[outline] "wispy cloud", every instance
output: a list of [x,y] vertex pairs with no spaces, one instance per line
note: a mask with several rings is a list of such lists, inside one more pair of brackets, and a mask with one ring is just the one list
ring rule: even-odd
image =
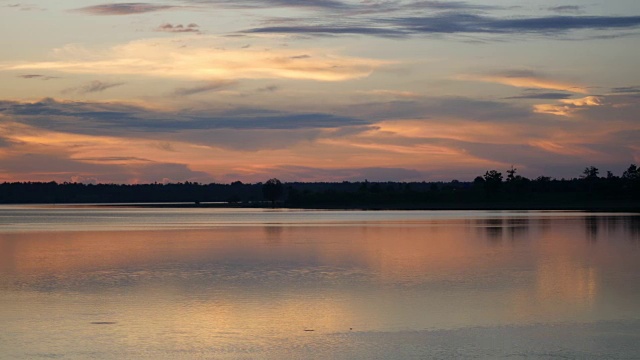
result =
[[229,8],[252,9],[259,9],[279,7],[303,8],[320,9],[327,9],[340,10],[353,9],[355,6],[343,1],[333,0],[188,0],[189,3],[200,5],[211,5]]
[[161,5],[149,3],[111,3],[105,4],[91,6],[75,9],[72,11],[94,15],[127,15],[145,13],[166,10],[176,8],[176,6],[166,5]]
[[25,79],[38,79],[46,81],[51,79],[55,79],[58,77],[52,76],[48,76],[40,74],[25,74],[21,75],[18,75],[18,77]]
[[[0,101],[0,138],[5,138],[12,151],[0,153],[4,165],[8,153],[19,154],[9,159],[17,174],[32,174],[31,180],[47,176],[56,179],[80,176],[108,181],[131,182],[133,178],[159,180],[165,177],[184,181],[184,176],[196,176],[196,170],[214,172],[218,179],[264,180],[269,175],[296,180],[391,179],[406,179],[440,172],[439,178],[471,179],[488,168],[522,163],[539,169],[605,159],[608,163],[625,165],[629,160],[628,147],[635,144],[633,134],[637,134],[637,102],[627,96],[611,95],[607,97],[583,97],[550,104],[572,110],[571,119],[533,112],[529,106],[521,106],[512,102],[480,101],[467,98],[421,98],[410,101],[391,101],[364,104],[356,111],[361,117],[340,115],[345,109],[324,113],[291,113],[255,108],[239,108],[225,111],[215,110],[215,106],[201,109],[162,110],[116,102],[40,100],[35,102]],[[52,148],[72,152],[59,158],[43,156],[55,153]],[[261,163],[255,163],[256,151],[260,151]],[[404,115],[406,119],[397,118],[392,115]],[[385,120],[371,120],[384,115]],[[564,176],[571,173],[553,172]],[[25,153],[37,154],[28,158]]]
[[614,93],[627,94],[640,93],[640,86],[629,86],[625,87],[618,87],[612,88],[612,92]]
[[38,11],[45,10],[42,8],[32,4],[14,3],[12,4],[8,4],[3,6],[3,7],[15,9],[22,11]]
[[320,35],[332,34],[330,35],[353,34],[389,37],[403,37],[423,34],[466,34],[475,33],[482,34],[511,35],[518,34],[522,35],[531,34],[555,37],[576,30],[588,30],[595,31],[629,29],[636,29],[640,27],[640,16],[558,16],[519,18],[501,18],[469,13],[451,12],[446,12],[431,16],[409,16],[387,17],[364,19],[351,19],[347,21],[331,20],[325,23],[309,25],[303,24],[258,27],[246,30],[245,33],[274,33]]
[[206,84],[192,87],[184,88],[179,88],[174,91],[174,95],[183,96],[193,95],[195,94],[214,91],[218,91],[230,88],[237,83],[233,81],[217,81],[215,82],[210,82]]
[[568,99],[574,95],[566,93],[558,92],[525,92],[524,94],[516,96],[507,97],[504,99],[540,99],[551,100]]
[[406,29],[380,26],[381,27],[367,26],[347,26],[336,24],[327,24],[325,25],[319,25],[309,26],[305,25],[295,26],[270,26],[254,28],[244,31],[246,33],[267,33],[290,34],[319,35],[367,35],[383,37],[406,37],[412,33]]
[[420,0],[412,2],[406,3],[402,3],[398,5],[401,8],[406,8],[414,10],[426,9],[449,10],[463,10],[467,11],[472,10],[490,10],[499,9],[499,6],[477,4],[473,4],[468,2],[462,1],[437,1]]
[[101,157],[84,157],[86,158],[79,157],[75,160],[96,163],[129,163],[127,164],[134,163],[149,163],[154,161],[143,158],[130,156],[126,157],[122,156],[105,156]]
[[559,90],[575,93],[587,93],[587,89],[583,86],[577,84],[555,79],[551,77],[529,70],[508,70],[485,74],[473,74],[461,75],[457,78],[461,80],[480,81],[494,83],[523,88],[533,88]]
[[92,51],[76,46],[67,46],[54,52],[60,60],[48,62],[26,62],[15,64],[0,64],[0,70],[47,70],[71,73],[86,74],[138,75],[155,77],[203,80],[220,79],[232,80],[237,79],[285,78],[324,81],[342,81],[367,77],[377,68],[390,63],[386,61],[335,55],[309,49],[303,51],[309,58],[290,58],[301,54],[301,50],[287,49],[240,49],[226,50],[213,47],[219,43],[221,39],[198,36],[191,39],[191,45],[183,48],[181,43],[165,38],[136,41],[100,51]]
[[550,114],[559,116],[570,117],[576,113],[588,107],[594,107],[603,105],[601,98],[596,96],[587,96],[587,97],[576,99],[563,99],[559,100],[559,104],[539,104],[534,106],[534,111],[538,113]]
[[419,98],[421,95],[417,93],[409,91],[393,90],[379,89],[374,90],[367,91],[364,93],[371,95],[375,95],[388,97],[405,98]]
[[191,23],[187,25],[177,24],[164,23],[154,30],[161,32],[180,33],[200,33],[199,25],[195,24],[196,23]]
[[102,92],[108,89],[126,84],[123,82],[106,82],[95,80],[84,85],[77,87],[69,88],[62,91],[64,93],[74,93],[85,94]]
[[275,85],[269,85],[264,87],[263,87],[256,90],[258,92],[275,92],[279,90],[280,88],[279,86]]
[[51,146],[48,153],[17,153],[3,158],[3,166],[5,170],[11,173],[14,180],[47,181],[55,180],[62,181],[70,181],[96,183],[140,183],[189,181],[208,182],[214,181],[210,174],[199,171],[191,170],[187,165],[178,163],[142,161],[132,157],[128,162],[124,156],[118,161],[102,161],[98,158],[92,159],[75,159],[73,153]]
[[563,13],[577,13],[581,12],[582,8],[581,6],[573,5],[563,5],[561,6],[556,6],[547,8],[547,10],[554,12]]
[[350,1],[326,0],[186,0],[190,3],[197,5],[209,5],[230,8],[239,8],[244,9],[251,8],[255,9],[276,8],[286,7],[287,8],[310,9],[334,12],[338,11],[343,15],[373,14],[376,13],[389,13],[401,11],[417,11],[424,10],[449,11],[453,10],[464,11],[478,11],[496,9],[501,8],[497,6],[475,4],[463,1],[432,1],[428,0],[406,1],[362,1],[358,2]]
[[[150,133],[169,132],[184,130],[233,129],[293,129],[334,128],[367,125],[371,122],[357,118],[319,113],[292,113],[271,111],[262,109],[241,109],[233,111],[204,111],[198,112],[162,111],[121,103],[82,102],[76,101],[58,101],[50,98],[34,102],[0,101],[0,114],[9,115],[27,125],[39,126],[46,123],[48,128],[70,133],[87,134],[98,133],[105,134],[120,133],[132,130],[145,131]],[[70,119],[84,119],[81,123]]]

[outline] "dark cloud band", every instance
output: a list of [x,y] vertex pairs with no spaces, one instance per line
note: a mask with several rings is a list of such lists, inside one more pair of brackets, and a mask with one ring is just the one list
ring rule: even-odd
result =
[[464,14],[448,13],[435,16],[413,17],[402,17],[364,20],[362,26],[342,26],[338,23],[333,23],[321,25],[271,26],[248,29],[246,33],[278,33],[326,35],[355,34],[377,36],[407,36],[421,34],[446,34],[469,33],[502,34],[544,34],[552,36],[575,30],[603,30],[632,29],[640,27],[640,16],[615,17],[603,16],[554,16],[546,17],[506,19],[473,14]]
[[15,120],[29,125],[73,133],[92,134],[118,134],[127,130],[152,133],[191,130],[232,129],[264,129],[268,130],[319,129],[369,125],[368,121],[360,119],[327,114],[315,113],[299,114],[276,112],[257,109],[250,111],[246,109],[213,114],[188,112],[161,112],[139,107],[117,103],[61,102],[51,99],[45,99],[34,103],[25,103],[10,101],[0,101],[0,113],[12,116]]
[[159,11],[175,8],[177,6],[159,5],[148,3],[115,3],[113,4],[104,4],[80,8],[73,11],[77,12],[86,13],[92,15],[128,15]]

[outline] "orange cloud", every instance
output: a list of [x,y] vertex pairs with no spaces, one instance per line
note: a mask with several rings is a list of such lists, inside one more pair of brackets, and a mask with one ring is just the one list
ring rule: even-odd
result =
[[384,61],[362,58],[339,56],[311,49],[303,50],[307,56],[303,57],[299,56],[301,49],[259,49],[255,48],[231,49],[218,48],[220,40],[216,38],[199,36],[186,42],[177,42],[171,39],[148,39],[135,41],[107,49],[94,51],[75,45],[68,45],[54,51],[54,55],[60,60],[44,62],[26,62],[10,64],[0,64],[0,70],[48,70],[81,74],[140,75],[154,77],[199,80],[224,79],[262,79],[281,78],[323,81],[342,81],[367,77],[377,68],[388,63]]
[[557,142],[540,140],[541,141],[531,141],[529,144],[532,146],[537,147],[546,151],[553,153],[564,155],[577,156],[581,156],[594,155],[595,152],[581,146],[570,144],[561,144]]
[[539,113],[550,114],[560,116],[570,117],[581,110],[586,107],[601,106],[602,102],[601,98],[594,96],[588,96],[580,99],[562,99],[558,101],[562,104],[540,104],[534,105],[534,112]]
[[429,119],[427,120],[401,120],[385,121],[375,124],[379,128],[381,132],[396,136],[403,136],[413,138],[443,138],[461,141],[465,141],[489,143],[520,143],[522,139],[514,135],[527,132],[526,125],[518,124],[502,124],[496,127],[494,123],[484,123],[475,121],[451,119]]
[[502,84],[515,87],[526,88],[536,88],[558,90],[579,93],[587,93],[587,89],[580,85],[563,81],[552,79],[527,71],[519,71],[515,72],[508,72],[495,74],[481,75],[462,75],[457,78],[463,80],[477,81]]

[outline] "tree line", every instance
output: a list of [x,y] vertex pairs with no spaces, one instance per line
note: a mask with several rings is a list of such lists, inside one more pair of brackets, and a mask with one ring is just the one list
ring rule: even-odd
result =
[[606,203],[613,207],[621,203],[634,206],[640,199],[640,169],[633,163],[619,177],[608,171],[603,177],[595,166],[586,167],[580,176],[572,179],[556,179],[544,176],[531,179],[519,175],[516,168],[512,167],[503,173],[495,169],[487,171],[470,182],[453,180],[448,182],[370,182],[366,180],[355,182],[295,182],[283,183],[277,179],[270,179],[263,183],[248,184],[237,181],[230,184],[203,184],[192,182],[162,184],[158,183],[130,185],[122,184],[95,184],[43,182],[7,182],[0,184],[0,203],[173,203],[180,202],[196,205],[241,206],[277,206],[311,208],[478,208],[486,207],[539,208],[581,207],[586,203]]

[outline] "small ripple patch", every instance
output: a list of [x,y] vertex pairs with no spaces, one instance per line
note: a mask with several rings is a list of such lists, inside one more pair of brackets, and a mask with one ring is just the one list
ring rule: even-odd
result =
[[116,322],[104,321],[98,321],[94,322],[91,322],[91,324],[96,325],[111,325],[116,324]]

